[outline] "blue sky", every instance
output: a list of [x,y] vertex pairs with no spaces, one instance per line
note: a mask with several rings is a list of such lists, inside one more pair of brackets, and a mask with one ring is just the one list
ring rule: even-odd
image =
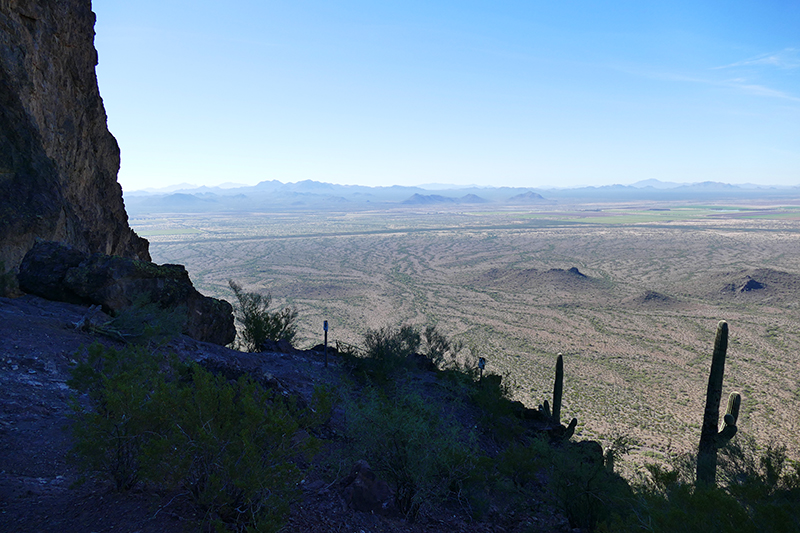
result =
[[375,185],[440,183],[540,187],[623,184],[646,179],[800,185],[800,2],[796,0],[748,2],[565,1],[316,1],[94,0],[99,82],[111,129],[122,149],[120,182],[126,191],[186,182],[206,186],[230,182],[251,184],[272,179],[288,182],[309,179],[333,183]]

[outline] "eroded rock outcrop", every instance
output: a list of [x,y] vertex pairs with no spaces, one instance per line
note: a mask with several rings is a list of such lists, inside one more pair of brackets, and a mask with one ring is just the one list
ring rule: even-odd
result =
[[186,318],[182,332],[198,340],[223,345],[233,342],[236,333],[231,306],[228,302],[201,295],[193,286],[186,270],[182,265],[157,265],[151,262],[96,253],[88,254],[63,244],[54,242],[38,242],[25,256],[20,266],[19,279],[20,286],[24,291],[47,299],[72,303],[100,305],[107,311],[113,313],[122,311],[131,306],[154,303],[164,309],[186,309]]
[[117,177],[121,155],[116,141],[107,128],[106,116],[96,80],[97,53],[93,45],[95,17],[89,0],[0,0],[0,261],[4,270],[15,269],[37,238],[65,242],[84,252],[98,252],[149,261],[148,242],[136,235],[129,226]]

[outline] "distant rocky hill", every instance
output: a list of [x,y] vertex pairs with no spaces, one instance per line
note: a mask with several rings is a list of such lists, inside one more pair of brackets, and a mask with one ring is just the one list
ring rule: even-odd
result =
[[531,191],[527,191],[527,192],[514,196],[509,199],[509,203],[539,203],[547,200],[540,194]]
[[99,252],[149,261],[148,242],[130,229],[117,178],[120,162],[120,151],[116,141],[107,128],[106,115],[98,88],[95,69],[98,59],[93,43],[95,17],[89,0],[5,0],[0,3],[0,265],[3,271],[14,270],[37,239],[62,241],[86,252]]
[[800,275],[768,268],[756,268],[721,274],[712,277],[715,290],[711,295],[729,300],[765,303],[796,302],[800,293]]

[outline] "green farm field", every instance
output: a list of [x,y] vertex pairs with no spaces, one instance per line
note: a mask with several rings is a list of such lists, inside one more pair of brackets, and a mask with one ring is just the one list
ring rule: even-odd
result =
[[323,319],[330,322],[330,339],[358,345],[365,329],[398,324],[436,325],[451,337],[462,340],[474,356],[486,356],[489,368],[514,384],[516,397],[531,407],[550,397],[556,353],[565,354],[564,418],[578,417],[578,436],[608,442],[620,433],[637,439],[634,461],[689,449],[697,444],[716,324],[721,318],[729,322],[731,335],[723,395],[737,389],[743,396],[740,430],[764,443],[786,443],[795,457],[800,450],[800,206],[597,205],[568,208],[481,210],[416,208],[368,212],[298,212],[132,216],[132,227],[150,240],[154,262],[185,264],[200,292],[231,300],[227,279],[235,279],[248,290],[272,293],[274,305],[292,305],[300,312],[299,348],[321,343]]

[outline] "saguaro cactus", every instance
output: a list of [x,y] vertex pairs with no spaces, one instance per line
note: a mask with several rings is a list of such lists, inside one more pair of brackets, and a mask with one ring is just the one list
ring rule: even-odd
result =
[[720,405],[728,340],[728,324],[724,321],[720,321],[717,330],[708,383],[704,416],[697,458],[697,483],[712,485],[716,483],[717,450],[728,442],[737,433],[737,420],[742,396],[735,392],[730,394],[721,432],[718,426]]
[[549,419],[551,420],[555,427],[556,432],[551,432],[552,435],[564,440],[568,440],[574,433],[578,421],[574,417],[566,428],[560,423],[560,416],[563,392],[563,378],[564,374],[563,365],[563,358],[562,354],[558,354],[557,358],[554,384],[553,389],[553,398],[552,413],[549,403],[545,400],[543,405],[539,407],[540,411]]
[[564,372],[563,367],[563,358],[562,354],[558,354],[557,358],[554,384],[553,391],[553,399],[552,416],[556,421],[560,422],[560,415],[563,392],[563,376]]

